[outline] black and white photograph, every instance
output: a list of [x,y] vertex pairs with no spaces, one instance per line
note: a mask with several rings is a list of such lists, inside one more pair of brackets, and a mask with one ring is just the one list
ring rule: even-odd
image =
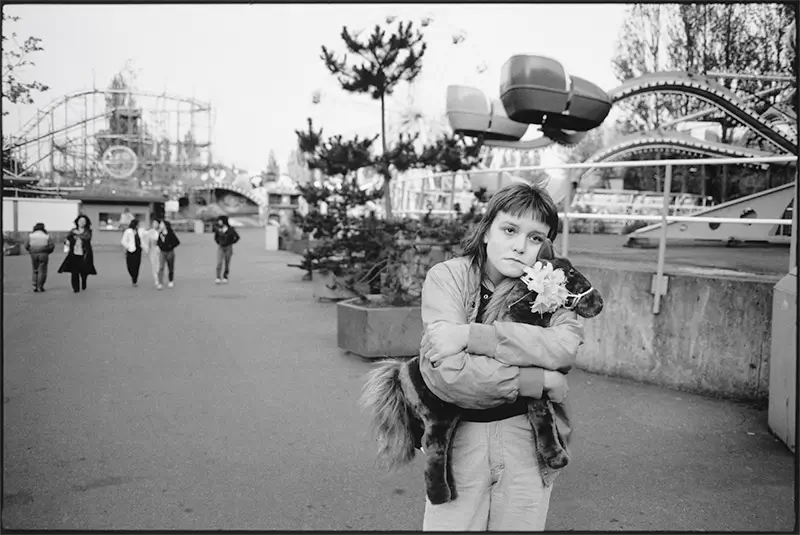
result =
[[797,532],[798,190],[798,3],[788,2],[710,3],[52,3],[16,2],[2,5],[2,491],[0,527],[4,532],[181,531]]

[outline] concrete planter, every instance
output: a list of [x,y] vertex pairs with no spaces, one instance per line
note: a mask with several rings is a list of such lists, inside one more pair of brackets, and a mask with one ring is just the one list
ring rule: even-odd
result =
[[[360,306],[358,298],[337,303],[337,333],[338,347],[342,349],[366,358],[397,357],[412,357],[418,355],[422,332],[421,308],[417,306],[399,307]],[[381,295],[371,295],[367,297],[374,303],[380,301]]]

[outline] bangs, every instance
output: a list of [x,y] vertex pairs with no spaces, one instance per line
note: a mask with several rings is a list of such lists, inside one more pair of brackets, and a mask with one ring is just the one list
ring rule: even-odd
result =
[[557,208],[548,193],[542,188],[526,184],[516,184],[510,188],[501,196],[497,194],[497,202],[495,214],[503,212],[515,217],[522,218],[528,216],[534,220],[550,226],[549,240],[554,240],[558,230],[558,215]]

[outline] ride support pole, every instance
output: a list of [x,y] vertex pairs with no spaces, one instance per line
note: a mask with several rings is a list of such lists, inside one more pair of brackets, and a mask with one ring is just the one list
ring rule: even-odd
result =
[[797,240],[798,236],[797,232],[798,228],[798,191],[800,187],[798,184],[800,177],[800,169],[797,169],[794,184],[794,197],[792,211],[792,220],[790,242],[789,273],[797,264]]
[[665,258],[667,234],[667,216],[668,216],[672,176],[672,164],[667,164],[665,172],[665,180],[664,184],[661,225],[656,279],[653,286],[655,291],[653,309],[653,313],[657,315],[660,311],[661,294],[661,287],[663,278]]
[[562,257],[568,257],[569,241],[569,216],[568,214],[571,202],[572,192],[572,186],[570,181],[569,190],[564,200],[564,214],[562,234]]

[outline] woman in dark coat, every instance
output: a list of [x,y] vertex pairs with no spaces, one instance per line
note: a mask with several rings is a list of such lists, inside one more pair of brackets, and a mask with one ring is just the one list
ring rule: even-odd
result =
[[58,271],[60,273],[68,272],[72,274],[71,282],[74,292],[78,293],[81,289],[86,290],[88,275],[97,275],[93,260],[93,253],[91,243],[92,234],[91,223],[88,217],[82,214],[74,220],[75,226],[67,237],[68,253]]

